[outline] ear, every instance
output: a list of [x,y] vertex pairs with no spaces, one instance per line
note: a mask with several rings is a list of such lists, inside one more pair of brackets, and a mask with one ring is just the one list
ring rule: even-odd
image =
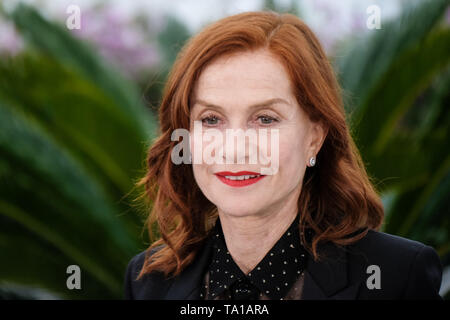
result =
[[310,131],[310,142],[308,146],[309,157],[313,156],[316,157],[316,156],[319,152],[328,133],[328,127],[327,127],[320,121],[316,122],[311,122]]

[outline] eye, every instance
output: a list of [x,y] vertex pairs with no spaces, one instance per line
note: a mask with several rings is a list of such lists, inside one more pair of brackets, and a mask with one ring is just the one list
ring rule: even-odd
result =
[[218,124],[219,118],[217,116],[213,115],[209,115],[205,117],[204,117],[201,119],[202,123],[207,125],[208,126],[213,126]]
[[259,115],[261,116],[257,116],[259,117],[257,118],[261,120],[261,124],[262,124],[266,125],[271,124],[275,122],[278,122],[278,119],[275,118],[267,115]]

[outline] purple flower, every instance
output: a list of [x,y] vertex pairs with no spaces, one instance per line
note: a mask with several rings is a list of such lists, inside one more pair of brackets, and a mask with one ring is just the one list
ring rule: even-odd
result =
[[19,52],[23,50],[24,46],[23,40],[11,22],[6,22],[2,21],[0,24],[0,54],[16,55]]
[[148,70],[158,65],[160,59],[157,48],[150,32],[148,35],[137,24],[131,17],[124,14],[113,7],[107,6],[103,6],[95,9],[82,8],[81,15],[81,29],[77,29],[71,30],[75,35],[93,44],[99,51],[99,54],[118,67],[127,75],[133,78],[138,77],[143,70]]

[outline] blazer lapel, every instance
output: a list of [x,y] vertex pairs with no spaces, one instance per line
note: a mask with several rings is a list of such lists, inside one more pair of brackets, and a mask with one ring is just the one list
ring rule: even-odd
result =
[[207,240],[203,247],[199,252],[198,256],[194,258],[194,262],[192,263],[177,277],[173,281],[167,292],[165,299],[170,300],[195,300],[200,299],[200,290],[205,269],[208,265],[211,251],[211,242]]
[[[349,283],[347,274],[348,262],[346,250],[331,243],[321,245],[320,249],[325,259],[318,261],[314,261],[311,256],[308,260],[305,274],[302,300],[322,300],[326,299],[347,300],[355,299],[358,293],[361,282]],[[196,300],[200,299],[200,292],[205,269],[209,262],[211,250],[211,242],[207,241],[192,264],[185,269],[178,277],[174,278],[167,292],[165,299],[172,300]]]
[[348,271],[347,258],[347,254],[344,248],[335,245],[331,243],[326,243],[321,246],[321,248],[324,259],[319,261],[315,261],[310,257],[305,271],[305,275],[302,300],[315,300],[334,299],[341,300],[356,299],[360,285],[360,281],[350,284],[347,275]]

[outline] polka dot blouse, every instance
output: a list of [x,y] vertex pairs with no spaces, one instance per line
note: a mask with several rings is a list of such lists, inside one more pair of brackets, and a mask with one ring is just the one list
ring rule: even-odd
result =
[[303,278],[307,257],[307,252],[302,245],[298,226],[299,218],[298,215],[291,225],[261,261],[246,275],[234,261],[227,249],[219,218],[211,232],[212,250],[211,261],[204,277],[201,298],[208,300],[262,300],[266,299],[281,300],[301,299],[301,295],[303,284]]

